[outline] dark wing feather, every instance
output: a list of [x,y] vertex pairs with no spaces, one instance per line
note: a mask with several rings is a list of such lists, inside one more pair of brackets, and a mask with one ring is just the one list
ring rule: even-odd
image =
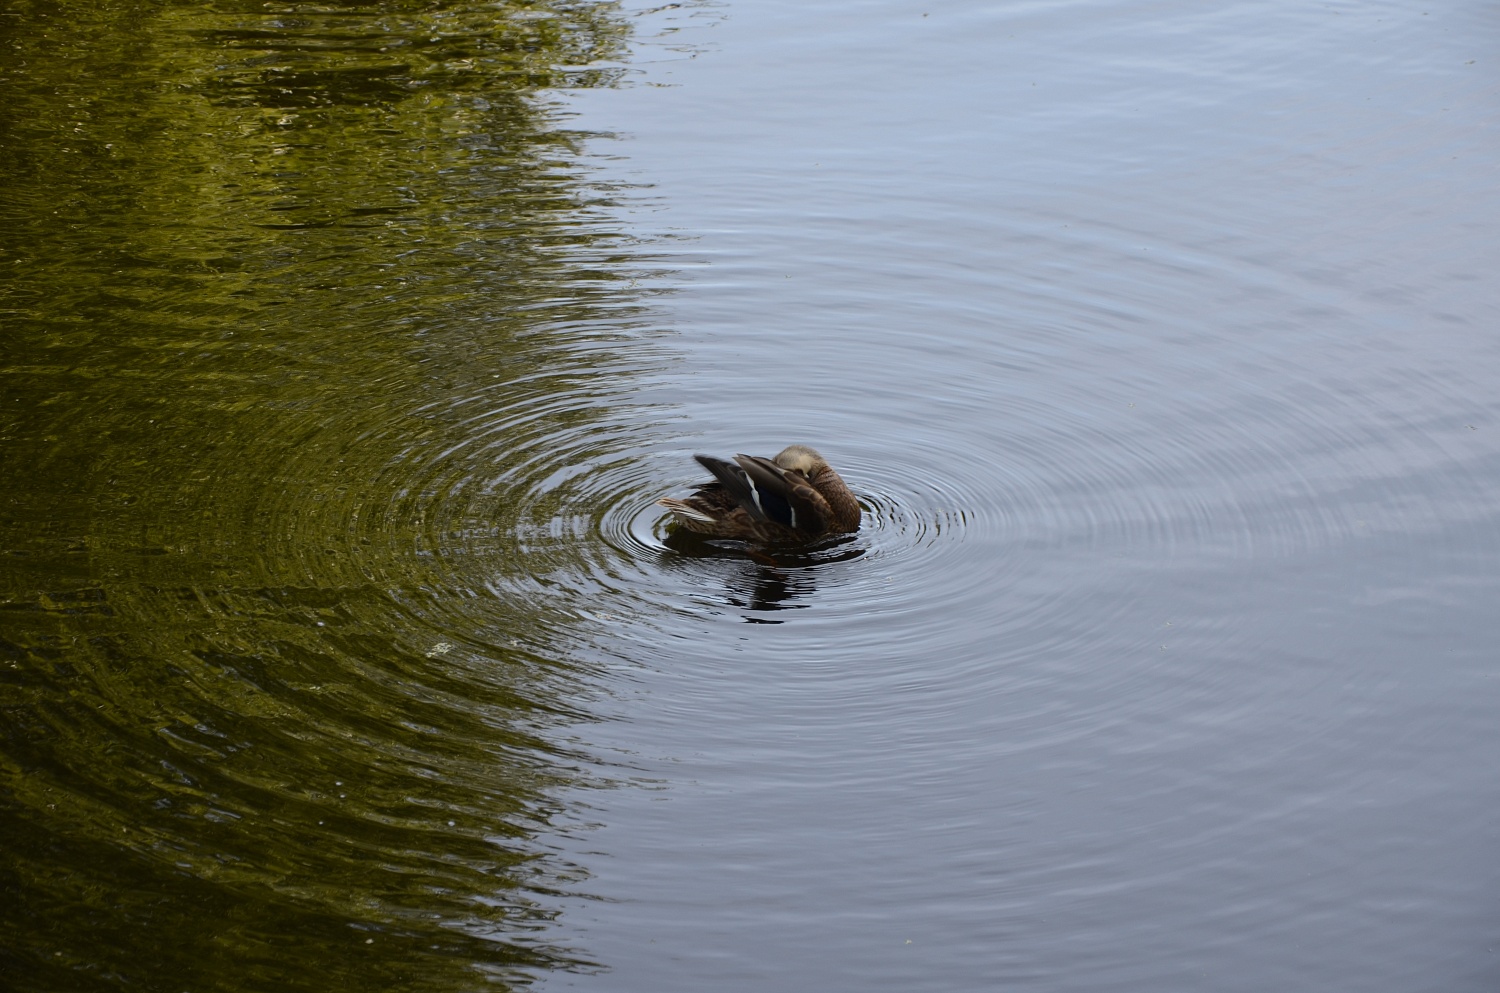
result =
[[[714,476],[731,502],[747,511],[753,519],[761,521],[773,520],[763,510],[750,478],[739,465],[711,456],[698,454],[693,457]],[[705,484],[699,491],[706,491],[715,484]]]
[[832,511],[827,501],[801,473],[789,472],[770,459],[737,454],[736,461],[751,483],[766,518],[789,528],[810,533],[819,533],[825,531],[832,516]]

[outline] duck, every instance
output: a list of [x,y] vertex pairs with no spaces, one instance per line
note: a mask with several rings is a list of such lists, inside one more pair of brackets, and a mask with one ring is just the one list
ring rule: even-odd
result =
[[762,544],[801,544],[832,535],[856,532],[861,524],[861,508],[853,493],[817,450],[795,443],[772,458],[738,455],[731,461],[701,454],[693,458],[715,477],[684,498],[663,497],[656,502],[670,511],[675,521],[687,530],[712,537]]

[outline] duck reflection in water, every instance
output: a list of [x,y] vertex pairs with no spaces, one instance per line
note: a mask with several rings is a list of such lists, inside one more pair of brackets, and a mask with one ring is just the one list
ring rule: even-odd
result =
[[[672,512],[673,522],[679,525],[664,539],[668,549],[696,558],[750,558],[756,565],[729,579],[730,602],[752,611],[765,612],[803,606],[790,601],[807,597],[815,588],[813,564],[855,557],[863,553],[857,548],[834,551],[860,528],[861,509],[853,493],[817,451],[803,445],[792,445],[772,459],[738,454],[732,462],[704,455],[694,456],[716,479],[698,486],[687,498],[661,498],[658,503]],[[780,623],[765,618],[746,616],[751,623]]]
[[738,567],[724,578],[728,604],[747,610],[745,621],[752,623],[782,623],[756,614],[805,607],[809,604],[796,602],[808,599],[817,589],[818,566],[860,558],[865,553],[851,535],[844,535],[803,547],[771,550],[723,542],[678,527],[666,535],[662,543],[675,554],[664,557],[663,564],[668,568],[680,567],[681,558],[732,560]]

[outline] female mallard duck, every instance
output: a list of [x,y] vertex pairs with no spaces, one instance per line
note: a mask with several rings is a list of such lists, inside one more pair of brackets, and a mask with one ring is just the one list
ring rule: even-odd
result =
[[819,453],[806,446],[792,444],[772,459],[737,454],[733,462],[698,454],[694,458],[717,478],[701,485],[688,498],[662,498],[656,502],[670,510],[677,521],[691,531],[710,536],[764,543],[804,543],[827,535],[858,531],[862,511],[853,493]]

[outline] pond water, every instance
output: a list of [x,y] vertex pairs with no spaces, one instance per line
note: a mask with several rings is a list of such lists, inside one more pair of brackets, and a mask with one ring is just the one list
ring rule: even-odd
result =
[[[1496,12],[1479,4],[981,2],[453,3],[420,5],[16,3],[0,19],[4,68],[0,502],[0,971],[15,990],[941,990],[1490,991],[1500,985],[1500,665],[1500,378]],[[865,526],[847,541],[776,556],[675,541],[653,501],[702,480],[693,452],[771,454],[793,441],[817,446],[861,496]]]

